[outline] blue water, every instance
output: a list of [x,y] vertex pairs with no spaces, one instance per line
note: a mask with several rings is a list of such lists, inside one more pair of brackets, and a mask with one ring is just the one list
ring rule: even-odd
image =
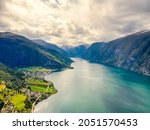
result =
[[75,69],[68,69],[60,72],[56,72],[44,77],[48,80],[53,82],[55,86],[58,90],[58,93],[39,103],[35,108],[35,112],[39,112],[66,113],[70,112],[74,113],[78,112],[79,113],[85,112],[84,113],[118,112],[150,112],[150,77],[131,72],[117,68],[110,67],[98,64],[88,63],[90,62],[80,59],[73,59],[76,61],[72,65]]

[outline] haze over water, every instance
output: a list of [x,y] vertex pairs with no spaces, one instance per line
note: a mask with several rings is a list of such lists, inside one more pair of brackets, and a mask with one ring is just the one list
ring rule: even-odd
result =
[[131,72],[117,68],[110,67],[98,64],[94,64],[82,59],[74,59],[75,62],[71,65],[75,68],[73,69],[68,69],[60,72],[56,72],[44,77],[48,80],[53,82],[55,86],[58,91],[58,93],[39,103],[35,108],[35,112],[52,112],[57,113],[61,112],[63,113],[70,112],[74,113],[75,112],[83,113],[82,112],[86,113],[91,112],[89,113],[104,112],[150,112],[150,77]]

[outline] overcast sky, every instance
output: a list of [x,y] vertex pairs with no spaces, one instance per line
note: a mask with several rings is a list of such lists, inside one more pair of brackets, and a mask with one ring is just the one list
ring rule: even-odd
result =
[[81,43],[91,43],[97,41],[109,41],[116,38],[123,36],[127,34],[133,33],[138,31],[150,29],[150,0],[0,0],[0,31],[9,31],[22,34],[30,38],[40,38],[52,43],[63,44],[70,44],[75,45]]

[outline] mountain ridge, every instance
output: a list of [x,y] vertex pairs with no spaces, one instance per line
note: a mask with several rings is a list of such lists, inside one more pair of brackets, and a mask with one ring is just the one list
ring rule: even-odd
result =
[[67,52],[56,45],[45,41],[41,39],[33,39],[35,40],[31,40],[34,42],[45,47],[56,51],[62,55],[67,57],[68,56]]
[[21,35],[16,34],[9,32],[0,32],[0,49],[1,47],[0,56],[0,61],[4,64],[5,64],[9,67],[14,68],[18,68],[34,66],[38,66],[54,68],[58,68],[69,67],[72,61],[68,58],[63,56],[54,50],[50,49],[47,48],[47,49],[42,46],[35,43],[29,39]]
[[[113,66],[125,69],[136,72],[141,73],[146,75],[150,75],[150,31],[143,31],[145,32],[140,32],[128,35],[127,36],[116,39],[105,44],[98,43],[97,45],[93,44],[88,48],[83,57],[85,59],[90,61],[91,62],[99,63]],[[95,46],[95,47],[92,46],[96,45]],[[96,50],[96,54],[95,52]]]

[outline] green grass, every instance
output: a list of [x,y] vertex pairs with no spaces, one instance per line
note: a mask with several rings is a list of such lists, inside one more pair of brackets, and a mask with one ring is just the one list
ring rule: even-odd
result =
[[28,67],[26,68],[22,68],[18,70],[33,72],[50,72],[52,70],[50,69],[49,69],[41,67]]
[[20,111],[24,109],[25,105],[25,102],[27,98],[28,97],[22,94],[18,94],[14,96],[13,96],[11,100],[12,104],[19,110],[20,110]]
[[[55,89],[51,82],[47,82],[42,80],[32,79],[31,79],[27,82],[27,86],[28,84],[30,86],[32,91],[44,93],[46,90],[46,92],[55,93],[56,90]],[[49,86],[51,87],[49,87],[47,91],[47,88]]]
[[[44,85],[31,85],[30,87],[31,87],[31,90],[36,92],[41,92],[41,93],[44,93],[45,91],[47,92],[54,93],[55,91],[54,87],[49,87],[48,90],[47,90],[47,86],[44,86]],[[46,91],[47,90],[47,91]]]
[[44,93],[43,92],[47,91],[46,90],[47,86],[41,85],[30,85],[32,91]]
[[35,79],[31,79],[29,80],[28,80],[27,84],[31,84],[32,86],[32,84],[36,85],[40,84],[38,85],[50,85],[51,83],[43,80]]

